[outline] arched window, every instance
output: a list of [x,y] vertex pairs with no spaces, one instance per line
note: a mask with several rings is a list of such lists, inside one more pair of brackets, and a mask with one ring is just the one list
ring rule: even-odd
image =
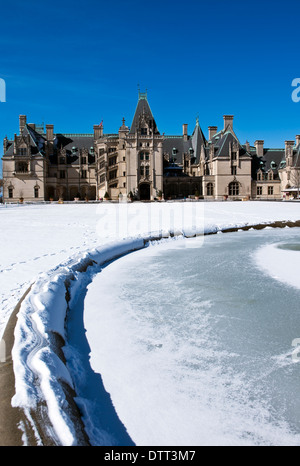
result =
[[208,183],[207,186],[207,196],[213,196],[214,194],[214,192],[213,183]]
[[231,182],[229,185],[229,194],[230,196],[234,196],[239,195],[239,183],[237,182]]

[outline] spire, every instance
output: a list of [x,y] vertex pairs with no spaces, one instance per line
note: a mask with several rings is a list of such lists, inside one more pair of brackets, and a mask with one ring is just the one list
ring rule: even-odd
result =
[[134,116],[130,130],[130,134],[134,134],[137,130],[141,129],[141,124],[145,125],[151,129],[152,134],[159,134],[156,125],[153,115],[148,102],[147,96],[147,92],[141,92],[138,85],[138,101]]
[[194,155],[196,158],[197,163],[198,163],[200,158],[201,148],[202,146],[205,147],[207,142],[199,123],[199,117],[197,114],[195,128],[192,135],[192,146],[194,150]]

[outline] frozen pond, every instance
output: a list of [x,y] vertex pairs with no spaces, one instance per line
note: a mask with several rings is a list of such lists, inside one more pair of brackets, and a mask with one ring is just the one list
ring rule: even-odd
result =
[[142,250],[126,256],[104,268],[89,286],[85,301],[84,322],[91,351],[91,364],[94,371],[102,375],[105,388],[110,394],[116,410],[133,441],[139,445],[300,445],[300,399],[299,395],[300,367],[292,342],[300,336],[300,232],[298,228],[288,228],[220,234],[196,239],[176,240]]

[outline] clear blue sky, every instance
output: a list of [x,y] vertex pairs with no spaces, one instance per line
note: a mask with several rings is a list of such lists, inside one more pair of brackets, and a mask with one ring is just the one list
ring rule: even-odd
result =
[[169,134],[181,134],[183,123],[189,123],[189,133],[193,130],[197,114],[205,135],[209,125],[223,126],[223,114],[235,114],[234,127],[241,142],[264,139],[267,147],[282,147],[286,139],[293,139],[300,131],[300,105],[291,101],[292,79],[300,77],[299,56],[299,25],[300,2],[242,1],[238,0],[219,1],[187,0],[183,1],[155,0],[146,2],[133,0],[98,1],[16,0],[1,3],[0,56],[0,78],[5,79],[7,90],[5,103],[0,103],[0,140],[7,134],[10,139],[18,129],[18,114],[26,114],[29,122],[54,124],[54,132],[93,132],[93,125],[103,120],[105,132],[117,132],[123,116],[130,126],[137,102],[137,86],[139,82],[142,91],[148,88],[148,99],[160,131]]

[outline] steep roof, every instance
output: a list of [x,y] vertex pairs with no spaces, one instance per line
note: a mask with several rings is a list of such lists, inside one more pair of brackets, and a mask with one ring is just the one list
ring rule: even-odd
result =
[[192,136],[192,144],[194,152],[194,156],[196,160],[196,163],[199,163],[200,159],[201,149],[202,146],[206,147],[207,146],[207,142],[205,137],[199,124],[199,120],[197,116],[196,124]]
[[149,122],[154,134],[159,134],[158,130],[157,129],[156,123],[149,105],[147,98],[147,93],[143,93],[139,92],[139,97],[137,105],[130,130],[129,132],[130,134],[134,134],[139,126],[142,118],[145,117]]
[[[17,141],[20,145],[22,139],[27,139],[29,135],[31,150],[31,155],[39,155],[43,156],[45,152],[45,144],[46,140],[43,135],[42,135],[36,131],[30,126],[26,124],[23,129],[21,135],[17,136]],[[14,155],[14,148],[13,141],[11,141],[5,154],[5,156],[10,156]]]
[[225,157],[229,155],[229,145],[237,142],[240,152],[240,156],[246,156],[251,157],[251,155],[239,141],[233,130],[228,126],[226,130],[219,131],[211,140],[214,145],[215,151],[214,157]]

